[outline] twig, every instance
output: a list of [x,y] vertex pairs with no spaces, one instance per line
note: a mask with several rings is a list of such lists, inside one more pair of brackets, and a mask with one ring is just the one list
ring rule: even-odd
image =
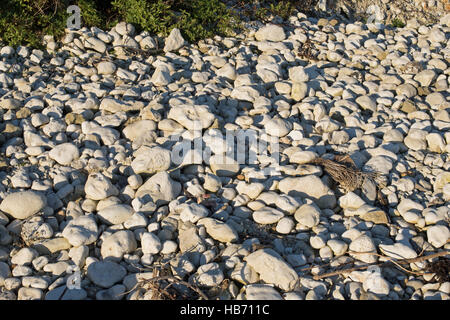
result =
[[[401,266],[400,266],[399,262],[396,261],[395,258],[390,257],[382,255],[376,253],[372,253],[370,254],[375,255],[379,257],[384,258],[396,265],[397,267],[404,271],[408,273],[411,273],[417,275],[424,275],[425,273],[416,272],[409,270],[406,269]],[[355,254],[368,254],[366,253],[354,252],[350,252],[348,253]]]
[[[398,264],[407,264],[411,263],[420,262],[430,259],[443,256],[450,255],[450,251],[444,251],[436,253],[425,256],[421,256],[416,258],[404,259],[400,259],[396,260],[392,258],[380,255],[376,253],[366,252],[361,253],[351,252],[354,254],[371,254],[380,256],[389,260],[387,262],[390,262],[391,262],[398,266]],[[371,266],[385,264],[385,262],[377,263],[373,263],[347,269],[339,270],[331,272],[313,276],[313,280],[318,280],[324,278],[351,272],[353,271],[366,269]],[[415,272],[401,268],[401,269],[411,273]],[[424,274],[419,274],[422,275]]]
[[176,282],[176,283],[184,285],[188,287],[192,290],[196,292],[205,300],[209,300],[207,296],[199,289],[193,286],[187,282],[182,280],[180,280],[173,276],[159,276],[161,277],[156,277],[149,279],[143,280],[144,284],[146,282],[154,282],[166,280]]

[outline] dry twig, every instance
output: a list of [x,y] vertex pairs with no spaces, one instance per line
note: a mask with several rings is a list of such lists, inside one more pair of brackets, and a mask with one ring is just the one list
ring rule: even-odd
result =
[[[366,269],[371,266],[381,265],[389,262],[394,263],[397,267],[401,264],[406,264],[425,261],[433,258],[445,256],[450,255],[450,251],[444,251],[436,253],[411,259],[396,259],[385,256],[380,255],[376,253],[368,252],[360,253],[363,254],[372,254],[377,255],[384,258],[389,261],[368,264],[352,268],[339,270],[318,275],[313,276],[313,279],[316,280],[346,273],[349,273],[353,271],[362,270]],[[415,272],[401,268],[403,270],[412,273],[417,274]],[[419,275],[423,275],[426,273],[422,273]]]
[[164,280],[174,282],[174,283],[186,286],[197,293],[200,296],[205,300],[209,300],[207,296],[198,288],[185,281],[177,279],[176,277],[172,276],[159,276],[161,277],[156,277],[149,279],[144,280],[141,282],[146,283],[151,283],[155,282],[164,281]]

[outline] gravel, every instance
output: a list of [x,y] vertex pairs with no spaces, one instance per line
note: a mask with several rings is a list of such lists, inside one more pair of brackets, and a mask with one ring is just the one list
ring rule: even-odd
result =
[[[449,250],[450,145],[448,17],[428,27],[408,20],[406,27],[396,29],[330,18],[312,18],[300,13],[282,23],[247,22],[248,30],[233,37],[215,37],[190,45],[175,28],[166,39],[143,32],[138,34],[133,25],[122,22],[108,31],[95,28],[68,29],[62,42],[49,44],[45,50],[0,46],[0,299],[39,300],[104,300],[151,299],[152,289],[134,287],[163,267],[164,271],[199,288],[212,299],[328,299],[449,300],[448,283],[419,273],[427,266],[425,262],[406,264],[414,273],[383,264],[334,277],[315,277],[351,261],[354,266],[391,259],[413,258]],[[357,190],[346,190],[314,160],[320,158],[339,160],[338,155],[349,156],[340,161],[361,170],[379,172],[375,180],[366,179]],[[173,293],[187,292],[185,285],[173,284]],[[133,53],[118,44],[142,50],[142,55]],[[70,279],[79,279],[70,290]]]

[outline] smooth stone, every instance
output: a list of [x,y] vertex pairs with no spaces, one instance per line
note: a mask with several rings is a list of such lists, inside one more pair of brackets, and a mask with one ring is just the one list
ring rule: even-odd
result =
[[415,258],[417,257],[417,253],[409,246],[405,244],[400,242],[395,243],[391,245],[385,244],[380,244],[379,247],[382,253],[390,257],[397,259],[410,259]]
[[60,300],[85,300],[87,296],[87,294],[86,290],[82,289],[78,289],[74,288],[76,289],[70,289],[65,292],[62,296]]
[[179,234],[179,238],[178,236],[180,251],[183,252],[203,252],[207,249],[206,248],[203,241],[200,237],[197,232],[197,228],[193,227],[189,228],[190,229],[180,231]]
[[11,98],[5,98],[1,100],[0,101],[0,108],[8,110],[12,110],[19,109],[22,105],[21,101],[17,99]]
[[368,275],[363,282],[363,289],[367,292],[371,292],[378,295],[388,295],[390,292],[390,285],[388,281],[383,278],[380,272],[375,272],[377,273],[370,274],[370,271],[365,271],[369,273],[369,277]]
[[372,157],[369,161],[367,161],[363,167],[363,171],[372,171],[379,172],[383,174],[388,174],[392,170],[393,164],[391,159],[385,156],[379,155],[381,156],[376,156]]
[[238,234],[233,228],[233,227],[224,222],[217,220],[213,218],[201,218],[197,223],[197,225],[204,225],[208,234],[214,239],[218,241],[227,243],[230,242],[236,242],[239,238]]
[[178,245],[177,242],[171,240],[167,240],[163,242],[161,252],[162,254],[166,254],[166,255],[174,253],[178,249]]
[[377,224],[389,224],[389,219],[386,213],[382,210],[378,208],[374,207],[373,208],[364,213],[360,215],[360,218],[365,221],[371,222]]
[[307,83],[303,82],[294,82],[292,85],[290,94],[292,98],[293,99],[298,102],[299,101],[301,101],[307,96],[308,92],[308,87]]
[[259,195],[264,189],[264,185],[261,183],[247,183],[244,181],[240,181],[237,183],[236,190],[237,190],[239,194],[244,194],[248,195],[251,199],[256,199]]
[[441,134],[437,133],[431,133],[426,136],[426,140],[428,144],[428,149],[433,152],[440,153],[444,153],[446,149],[446,145],[444,139]]
[[427,236],[428,242],[432,244],[435,248],[439,248],[444,246],[448,241],[450,238],[450,232],[447,226],[443,225],[436,225],[429,227],[427,231]]
[[100,200],[105,199],[111,196],[116,196],[119,194],[119,190],[111,183],[110,179],[101,173],[93,173],[88,176],[88,178],[86,182],[84,190],[87,198],[94,200]]
[[294,214],[297,209],[301,204],[302,202],[299,200],[293,197],[286,195],[282,194],[284,195],[277,195],[275,200],[276,201],[272,203],[278,208],[288,213],[289,214]]
[[50,263],[46,264],[43,268],[43,271],[50,273],[53,275],[57,276],[61,275],[69,269],[69,265],[67,261],[58,261],[60,262]]
[[254,269],[250,267],[248,263],[244,262],[243,263],[237,262],[232,272],[230,278],[240,283],[245,284],[255,283],[259,281],[259,276]]
[[360,97],[356,98],[356,103],[364,110],[369,110],[373,112],[375,112],[377,107],[376,102],[370,97],[366,95],[362,96],[358,96]]
[[309,198],[313,200],[317,204],[319,208],[324,209],[328,208],[331,209],[336,206],[336,198],[333,192],[323,182],[320,178],[314,175],[306,175],[308,176],[296,177],[288,177],[281,180],[278,185],[278,189],[283,193],[287,194],[294,197],[305,198]]
[[405,214],[406,212],[411,211],[416,213],[420,213],[424,210],[424,206],[421,204],[417,202],[407,198],[403,198],[400,202],[397,207],[397,209],[401,215]]
[[217,175],[217,176],[232,177],[236,175],[240,170],[240,166],[238,162],[232,158],[225,155],[212,155],[209,160],[209,164],[213,173]]
[[104,239],[101,248],[101,254],[103,258],[111,258],[115,260],[121,260],[125,253],[131,253],[136,250],[137,246],[136,240],[133,232],[128,230],[120,230],[109,236]]
[[418,81],[422,87],[429,87],[436,77],[436,74],[434,70],[427,69],[429,70],[424,70],[420,72],[414,76],[414,80]]
[[25,265],[30,264],[33,260],[39,256],[39,253],[35,250],[31,248],[22,248],[11,257],[11,263],[15,265]]
[[62,233],[63,237],[67,239],[72,246],[78,247],[84,245],[88,245],[93,243],[98,239],[99,231],[95,219],[90,215],[88,216],[80,216],[75,218],[68,223],[64,229]]
[[118,131],[112,128],[107,127],[103,127],[99,125],[94,121],[85,121],[81,123],[82,134],[94,134],[99,136],[102,142],[106,145],[113,145],[115,142],[119,140],[120,134]]
[[18,291],[17,296],[17,300],[42,300],[43,298],[43,293],[41,289],[33,288],[29,288],[21,287]]
[[417,95],[417,90],[413,85],[409,83],[404,83],[406,84],[402,84],[396,87],[396,91],[397,95],[403,95],[407,98],[411,98]]
[[80,157],[80,154],[78,148],[72,143],[64,143],[56,146],[48,153],[49,157],[56,161],[58,163],[62,165],[70,165],[72,162]]
[[112,62],[108,61],[101,61],[97,66],[97,70],[98,74],[105,75],[109,75],[114,73],[117,69],[116,65]]
[[286,291],[293,290],[298,280],[298,275],[283,259],[277,252],[272,249],[266,248],[264,249],[260,249],[246,256],[244,259],[260,276],[261,280],[269,284],[273,284],[281,289]]
[[294,229],[295,225],[295,223],[293,219],[289,217],[283,217],[278,221],[276,226],[275,231],[282,234],[288,234]]
[[197,286],[204,287],[210,287],[219,286],[224,279],[224,275],[218,263],[212,262],[213,263],[204,264],[198,268],[196,273],[189,278],[189,282]]
[[[443,188],[446,184],[450,183],[450,172],[444,172],[446,171],[442,172],[437,175],[433,185],[434,191],[437,192],[443,189]],[[1,206],[0,208],[1,210]]]
[[133,215],[134,211],[132,207],[128,205],[124,204],[115,204],[117,205],[112,205],[105,208],[97,212],[98,217],[103,221],[109,224],[114,225],[120,224],[128,220]]
[[151,148],[146,148],[140,152],[132,162],[131,166],[136,174],[145,173],[152,174],[156,172],[168,170],[171,164],[171,152],[158,146]]
[[327,246],[330,247],[333,252],[334,255],[336,256],[340,256],[346,253],[348,248],[348,244],[343,241],[335,239],[331,239],[327,241]]
[[312,151],[298,151],[289,155],[289,159],[290,163],[301,164],[305,164],[309,163],[313,160],[318,157],[317,153],[316,153]]
[[145,213],[139,212],[135,212],[130,218],[123,223],[123,224],[126,229],[135,230],[139,228],[145,228],[148,224],[148,220],[144,214]]
[[436,43],[445,42],[447,39],[445,33],[437,28],[434,28],[429,32],[428,37],[431,42],[438,42]]
[[89,255],[89,247],[86,245],[82,245],[80,246],[71,248],[69,251],[69,256],[74,263],[80,268],[82,268],[85,264],[86,259]]
[[296,221],[308,228],[311,228],[319,224],[320,220],[320,216],[321,212],[319,208],[318,209],[315,205],[309,204],[304,204],[297,209],[294,216]]
[[146,232],[141,235],[141,242],[142,252],[145,254],[156,254],[160,252],[162,248],[162,244],[160,239],[154,234],[150,232]]
[[110,288],[116,283],[122,280],[126,276],[127,272],[125,268],[121,265],[117,263],[110,261],[97,261],[90,264],[87,269],[87,275],[90,280],[95,284],[103,288]]
[[217,76],[225,78],[231,81],[233,81],[236,79],[237,75],[237,73],[235,67],[229,63],[226,63],[226,64],[216,71]]
[[40,254],[46,254],[44,255],[51,254],[64,250],[70,249],[71,245],[66,238],[61,237],[57,237],[59,238],[48,239],[33,245],[33,248],[37,250]]
[[256,31],[255,36],[256,40],[261,41],[271,41],[276,42],[285,40],[286,36],[284,31],[282,27],[276,25],[270,24],[268,24]]
[[181,185],[179,182],[172,180],[167,172],[163,171],[157,173],[148,179],[136,192],[135,197],[141,197],[147,195],[158,205],[167,203],[173,200],[180,194],[181,190]]
[[96,300],[121,300],[123,299],[126,288],[123,284],[118,284],[106,290],[101,290],[96,293]]
[[299,83],[304,82],[308,82],[309,80],[309,76],[305,71],[303,66],[295,66],[288,69],[289,79],[293,82],[297,82]]
[[90,37],[85,40],[84,45],[87,48],[93,49],[98,52],[103,53],[106,51],[106,44],[101,40],[94,37]]
[[445,185],[444,184],[443,191],[443,197],[444,201],[450,202],[450,183]]
[[47,289],[49,284],[47,280],[38,276],[29,276],[27,277],[23,277],[22,280],[22,285],[25,287],[30,287],[44,290]]
[[365,201],[360,198],[359,196],[352,192],[348,192],[348,193],[338,199],[338,203],[341,208],[346,209],[357,209],[364,205]]
[[288,121],[278,117],[274,117],[265,124],[265,129],[266,133],[272,136],[277,137],[283,137],[287,135],[292,129],[293,128],[292,124]]
[[201,130],[210,127],[213,122],[215,118],[214,114],[210,110],[210,108],[206,105],[179,105],[175,106],[171,106],[166,118],[171,119],[176,121],[184,127],[189,130]]
[[157,126],[155,122],[151,120],[139,120],[126,126],[122,131],[123,135],[128,139],[132,141],[145,141],[144,139],[146,138],[151,141],[154,141],[152,136],[155,129],[156,130]]
[[377,261],[377,257],[374,255],[369,253],[371,252],[376,253],[376,247],[372,239],[366,235],[363,234],[352,241],[349,246],[350,251],[354,251],[360,253],[366,253],[367,251],[367,254],[349,254],[351,255],[355,258],[364,262],[368,263],[372,263]]
[[10,215],[16,219],[25,219],[37,213],[44,208],[47,204],[47,199],[44,195],[39,192],[33,191],[20,191],[18,192],[10,193],[4,198],[0,206],[0,210]]
[[207,217],[210,213],[210,211],[204,206],[200,204],[194,203],[182,203],[177,209],[180,213],[180,219],[184,222],[190,221],[190,222],[194,223],[198,222],[201,218]]
[[252,216],[254,221],[260,224],[270,224],[277,223],[280,219],[284,217],[284,214],[280,211],[274,208],[270,207],[265,207],[265,208],[258,210],[254,211]]
[[135,28],[132,24],[121,21],[123,22],[119,22],[114,28],[117,33],[122,36],[124,36],[128,35],[133,36],[135,33]]
[[280,294],[276,289],[269,285],[261,284],[251,284],[253,285],[248,285],[245,290],[245,295],[247,300],[283,300]]
[[222,186],[222,182],[218,176],[211,174],[209,174],[209,173],[205,175],[204,180],[203,188],[207,191],[209,191],[213,193],[217,192]]
[[116,75],[119,78],[123,80],[129,81],[133,82],[137,80],[138,76],[136,73],[123,69],[119,67],[117,70]]

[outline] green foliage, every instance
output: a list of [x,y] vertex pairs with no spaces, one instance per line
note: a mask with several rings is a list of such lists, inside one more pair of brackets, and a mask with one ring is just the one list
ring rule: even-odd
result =
[[222,1],[218,0],[112,0],[108,1],[92,0],[80,0],[76,1],[64,0],[0,0],[0,41],[11,46],[25,44],[35,47],[41,47],[41,40],[43,35],[48,34],[58,37],[64,34],[64,30],[69,13],[66,12],[67,7],[72,4],[78,5],[81,10],[82,27],[89,27],[94,26],[104,29],[109,29],[121,20],[134,24],[139,31],[146,30],[153,34],[167,35],[175,27],[179,28],[187,40],[194,41],[216,35],[229,35],[235,28],[239,27],[239,22],[236,16],[226,6]]
[[222,35],[230,35],[234,28],[239,27],[236,17],[226,8],[225,4],[217,0],[193,0],[191,1],[180,1],[180,7],[176,9],[181,11],[181,15],[177,16],[175,26],[179,28],[186,36],[191,41],[196,41],[203,38],[212,37],[217,34]]
[[280,1],[276,4],[270,4],[270,11],[275,15],[279,16],[284,19],[288,19],[292,14],[295,9],[294,4],[288,1]]
[[146,30],[152,33],[160,33],[167,34],[168,30],[167,29],[174,17],[173,13],[170,9],[170,5],[166,4],[163,0],[152,1],[144,0],[112,0],[112,6],[126,22],[131,23],[140,29]]
[[406,24],[398,18],[394,18],[392,21],[392,26],[398,28],[402,28],[406,26]]
[[133,24],[139,29],[148,31],[152,33],[167,35],[175,27],[179,28],[185,37],[190,41],[194,41],[218,34],[225,35],[230,33],[234,26],[232,13],[226,8],[225,4],[217,0],[184,0],[178,1],[158,0],[154,1],[144,0],[113,0],[112,5],[126,21]]
[[[88,27],[95,26],[105,30],[109,29],[120,21],[131,23],[140,31],[145,30],[151,33],[166,36],[175,27],[179,28],[186,39],[191,42],[217,35],[227,36],[232,35],[234,31],[241,28],[241,21],[239,17],[239,10],[234,10],[226,7],[224,0],[109,0],[105,1],[97,0],[0,0],[0,43],[13,46],[26,45],[33,47],[42,47],[42,35],[49,34],[58,37],[63,35],[67,20],[70,14],[66,12],[68,6],[74,4],[80,6],[82,27]],[[266,21],[274,15],[286,19],[293,14],[295,10],[304,11],[318,0],[284,0],[280,1],[272,0],[239,0],[238,6],[245,6],[250,9],[248,14],[251,18]]]
[[88,26],[95,26],[100,28],[105,27],[104,17],[100,12],[97,7],[97,6],[96,2],[88,0],[79,0],[77,4],[80,7],[81,13],[82,24]]
[[[241,0],[241,7],[247,6],[247,9],[243,10],[245,15],[251,18],[267,22],[273,17],[276,16],[280,17],[285,20],[292,16],[296,10],[302,12],[309,13],[319,0],[280,0],[282,1],[274,0]],[[248,7],[252,8],[249,11]]]

